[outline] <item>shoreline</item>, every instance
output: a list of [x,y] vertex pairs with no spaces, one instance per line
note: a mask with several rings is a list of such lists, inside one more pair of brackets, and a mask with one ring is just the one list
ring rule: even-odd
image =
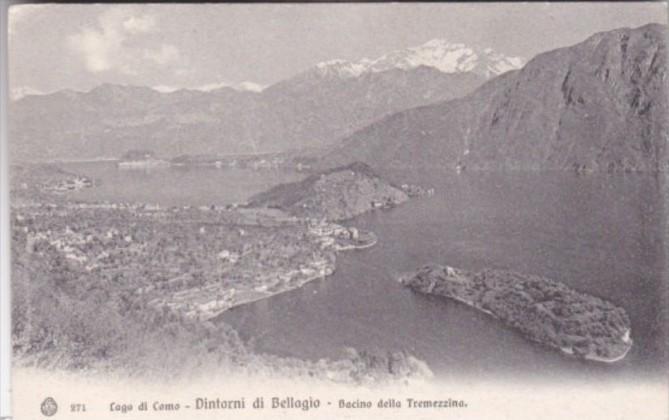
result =
[[335,249],[337,252],[341,251],[358,250],[370,248],[378,243],[378,238],[372,231],[368,231],[365,233],[371,236],[370,241],[359,245],[355,244],[345,245],[336,245]]
[[[559,346],[549,341],[545,342],[525,333],[521,330],[519,331],[524,338],[531,342],[539,344],[544,347],[549,349],[556,350],[563,354],[574,358],[608,364],[612,364],[624,359],[632,347],[633,343],[632,339],[630,338],[631,328],[628,327],[619,339],[625,344],[624,351],[611,357],[603,357],[598,355],[592,350],[587,353],[576,354],[571,346]],[[476,302],[459,296],[453,291],[437,293],[432,292],[439,281],[448,282],[448,280],[442,279],[432,279],[426,290],[422,288],[414,288],[411,282],[415,274],[399,276],[398,281],[404,286],[408,286],[413,290],[427,295],[450,299],[470,307],[486,314],[494,319],[502,322],[505,328],[516,330],[520,330],[491,311],[484,308]],[[448,267],[447,272],[456,278],[455,282],[460,282],[468,278],[460,271]],[[620,343],[617,343],[614,348],[618,347]]]
[[[214,314],[202,320],[212,320],[221,316],[226,312],[234,308],[256,302],[273,297],[280,294],[299,289],[316,280],[325,279],[333,274],[336,269],[336,261],[333,265],[332,269],[325,273],[320,273],[312,276],[308,276],[304,279],[296,283],[295,287],[290,287],[274,292],[256,292],[259,293],[268,293],[265,295],[244,299],[218,311]],[[378,239],[374,233],[370,231],[368,234],[372,235],[373,240],[360,246],[353,245],[349,245],[345,247],[334,246],[334,250],[335,254],[342,251],[358,250],[370,248],[377,244]]]
[[121,160],[117,161],[117,167],[122,170],[127,169],[147,169],[168,168],[173,165],[168,161],[157,159],[152,160],[138,160],[134,161],[130,160]]
[[[360,239],[353,239],[343,235],[349,229],[337,224],[320,226],[323,230],[307,228],[308,239],[304,245],[317,247],[319,257],[315,256],[293,262],[289,266],[274,272],[269,276],[261,276],[259,271],[250,283],[232,283],[230,287],[220,285],[215,281],[196,287],[179,288],[167,293],[161,291],[153,296],[154,284],[149,284],[139,287],[136,292],[143,295],[149,292],[147,304],[154,309],[165,307],[190,319],[206,321],[217,317],[226,311],[239,306],[251,303],[302,287],[308,283],[331,275],[336,269],[336,257],[337,253],[358,249],[366,249],[376,245],[378,239],[373,232],[359,231]],[[97,204],[85,204],[81,205],[63,204],[67,208],[73,208],[79,211],[117,211],[123,214],[127,212],[134,217],[148,217],[164,223],[170,223],[164,217],[176,217],[167,209],[156,212],[143,206],[125,206]],[[66,259],[71,255],[78,265],[90,260],[93,267],[96,255],[87,255],[85,251],[77,251],[79,247],[78,243],[59,250]],[[229,219],[221,224],[247,222],[254,226],[271,228],[275,225],[265,226],[261,221],[244,219],[244,212],[230,211]],[[288,218],[289,225],[309,225],[309,221]],[[54,233],[51,242],[71,241],[75,239],[58,237],[62,233]],[[121,242],[130,244],[134,241],[129,230]],[[30,213],[30,209],[41,209],[41,205],[26,205],[21,209]],[[207,211],[203,213],[204,220],[218,217]],[[265,216],[279,223],[282,219],[276,215],[270,214]],[[98,232],[98,236],[102,237],[105,232]],[[196,221],[203,222],[198,217],[194,216]],[[201,208],[195,212],[204,212]],[[295,246],[303,247],[296,242]],[[191,208],[183,208],[185,212]]]
[[323,275],[316,275],[305,279],[298,285],[294,287],[291,287],[274,292],[269,293],[267,292],[257,292],[260,293],[268,293],[267,295],[259,296],[242,300],[218,311],[214,314],[208,317],[200,319],[203,321],[212,321],[216,322],[218,318],[222,316],[226,312],[233,309],[269,298],[301,288],[315,280],[324,279],[332,275],[334,271],[332,273]]
[[[633,346],[629,345],[622,354],[611,358],[604,358],[591,353],[586,354],[582,357],[583,359],[593,361],[610,364],[617,362],[625,358],[625,357]],[[498,321],[502,322],[504,321],[490,311],[483,308],[465,299],[453,296],[452,299],[484,313]],[[570,348],[559,347],[558,351],[570,357],[579,358]],[[533,342],[548,348],[555,349],[539,341],[530,339]],[[505,328],[510,328],[506,325],[505,323]],[[628,328],[627,335],[630,331]]]

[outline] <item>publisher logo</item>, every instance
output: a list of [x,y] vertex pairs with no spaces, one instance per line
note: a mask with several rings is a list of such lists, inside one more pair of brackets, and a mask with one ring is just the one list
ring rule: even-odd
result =
[[40,409],[43,415],[49,417],[53,416],[57,412],[58,408],[58,406],[55,400],[51,397],[46,397],[48,398],[45,398],[40,407]]

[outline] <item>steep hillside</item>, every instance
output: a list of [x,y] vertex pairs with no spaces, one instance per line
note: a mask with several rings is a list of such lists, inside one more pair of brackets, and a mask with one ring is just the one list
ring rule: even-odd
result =
[[441,166],[463,169],[517,169],[622,170],[662,170],[667,163],[666,142],[669,131],[667,97],[667,26],[653,24],[634,29],[621,29],[597,34],[577,45],[540,54],[519,71],[508,72],[490,81],[465,98],[412,109],[392,115],[353,134],[323,159],[323,166],[338,165],[360,159],[376,168],[408,165]]
[[309,176],[302,181],[280,185],[269,190],[252,197],[248,204],[253,207],[266,207],[279,208],[297,216],[331,220],[344,220],[377,208],[390,207],[408,200],[408,195],[402,190],[386,182],[377,176],[367,165],[357,162],[352,164]]
[[483,77],[470,73],[445,73],[431,67],[422,66],[409,70],[392,69],[381,72],[369,72],[353,78],[335,76],[329,73],[321,73],[316,67],[283,82],[278,83],[265,90],[262,94],[261,110],[251,115],[252,138],[263,148],[275,151],[290,148],[318,147],[329,146],[338,140],[385,116],[401,110],[463,96],[471,92],[485,81]]

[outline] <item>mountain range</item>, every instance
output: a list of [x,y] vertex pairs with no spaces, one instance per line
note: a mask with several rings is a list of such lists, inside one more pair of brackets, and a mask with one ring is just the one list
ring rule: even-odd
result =
[[666,143],[669,136],[667,57],[667,26],[650,24],[635,29],[625,28],[599,33],[576,45],[539,54],[521,69],[507,72],[487,82],[465,97],[414,108],[390,115],[352,134],[323,157],[322,166],[336,165],[361,160],[377,169],[400,166],[443,167],[461,170],[474,169],[546,169],[588,171],[664,170],[667,166]]
[[31,95],[10,103],[10,145],[14,160],[117,157],[132,149],[152,149],[159,157],[287,152],[319,159],[320,170],[362,161],[377,170],[401,166],[440,167],[460,170],[535,169],[589,171],[651,171],[667,169],[666,144],[669,133],[667,63],[667,26],[651,24],[636,28],[623,28],[595,34],[579,44],[538,54],[524,65],[521,59],[441,40],[355,62],[332,60],[318,64],[294,76],[263,89],[227,87],[209,90],[179,90],[167,93],[144,87],[102,85],[88,92],[61,91],[46,95]]
[[87,92],[64,90],[45,95],[29,95],[10,103],[10,136],[13,158],[20,160],[78,159],[120,156],[129,149],[149,149],[164,157],[192,154],[210,154],[261,153],[324,148],[383,117],[405,109],[464,96],[493,76],[521,65],[522,59],[434,39],[421,46],[393,52],[373,60],[364,59],[356,63],[335,60],[318,64],[292,77],[265,88],[238,86],[193,90],[112,85],[101,85]]
[[357,77],[365,73],[380,72],[395,69],[410,70],[422,66],[433,67],[445,73],[462,73],[471,72],[487,79],[521,67],[525,61],[520,57],[510,57],[496,52],[490,48],[483,48],[471,47],[461,43],[453,43],[443,39],[434,39],[420,46],[395,51],[372,60],[368,59],[363,59],[357,62],[351,62],[343,60],[332,60],[327,62],[319,63],[316,67],[321,74],[328,74],[340,77]]

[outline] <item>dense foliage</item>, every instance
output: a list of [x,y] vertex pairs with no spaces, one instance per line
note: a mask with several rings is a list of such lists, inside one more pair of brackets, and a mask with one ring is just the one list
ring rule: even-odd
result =
[[485,270],[473,273],[436,265],[423,267],[415,273],[402,279],[403,283],[420,292],[453,298],[489,313],[519,331],[532,340],[577,356],[593,360],[612,361],[623,357],[631,346],[629,317],[624,310],[601,298],[576,291],[561,283],[537,276],[501,270]]

